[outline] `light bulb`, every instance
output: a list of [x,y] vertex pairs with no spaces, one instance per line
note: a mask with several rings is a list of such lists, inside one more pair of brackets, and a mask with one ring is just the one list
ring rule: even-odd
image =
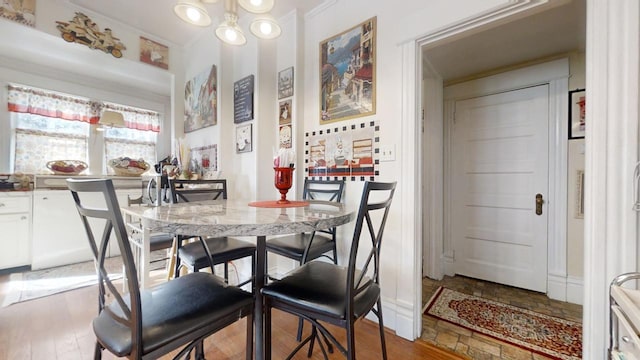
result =
[[259,6],[264,2],[261,0],[250,0],[251,4],[255,6]]
[[227,29],[225,32],[225,36],[229,41],[234,42],[237,38],[237,33],[232,29]]
[[186,16],[194,22],[198,22],[200,19],[201,15],[199,11],[191,7],[189,7],[186,11]]
[[272,30],[272,26],[270,23],[266,22],[262,22],[260,25],[260,30],[263,34],[267,35],[271,34]]

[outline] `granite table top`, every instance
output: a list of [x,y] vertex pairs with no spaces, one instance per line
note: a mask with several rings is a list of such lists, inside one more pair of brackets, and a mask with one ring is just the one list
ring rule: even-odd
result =
[[325,201],[310,201],[309,205],[304,207],[278,208],[264,208],[248,206],[248,201],[222,200],[172,204],[160,206],[139,206],[121,207],[122,212],[140,218],[143,226],[154,232],[162,232],[183,235],[198,234],[202,236],[220,237],[225,236],[259,236],[278,235],[307,232],[335,227],[350,222],[355,218],[356,212],[343,204]]

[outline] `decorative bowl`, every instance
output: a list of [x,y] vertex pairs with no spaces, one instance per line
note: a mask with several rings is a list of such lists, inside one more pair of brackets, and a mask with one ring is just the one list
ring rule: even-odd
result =
[[47,162],[46,167],[56,175],[77,175],[79,174],[88,168],[88,166],[85,162],[78,160],[55,160]]
[[151,166],[142,159],[134,159],[127,157],[121,157],[112,159],[107,163],[113,170],[117,176],[121,176],[132,177],[139,176],[145,172],[151,167]]

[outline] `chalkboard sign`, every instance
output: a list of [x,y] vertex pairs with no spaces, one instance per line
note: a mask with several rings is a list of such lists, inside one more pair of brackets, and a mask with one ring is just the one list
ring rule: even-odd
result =
[[254,76],[250,75],[234,83],[234,123],[238,124],[253,119],[253,105],[254,83]]

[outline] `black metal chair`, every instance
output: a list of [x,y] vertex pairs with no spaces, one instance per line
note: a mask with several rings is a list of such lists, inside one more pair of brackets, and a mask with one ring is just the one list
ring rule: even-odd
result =
[[[326,257],[337,265],[336,234],[336,227],[331,229],[319,231],[272,238],[267,240],[266,245],[266,251],[274,253],[298,261],[300,265],[312,260],[322,257]],[[345,184],[344,180],[312,180],[307,178],[304,183],[303,194],[303,200],[321,200],[341,202]],[[330,251],[331,255],[327,255]]]
[[[225,281],[229,282],[228,271],[229,262],[251,256],[252,274],[250,279],[239,282],[237,286],[253,283],[255,272],[255,261],[256,245],[250,242],[227,237],[219,238],[205,238],[206,242],[210,251],[210,257],[214,265],[223,264]],[[211,180],[191,180],[169,179],[169,186],[173,203],[207,200],[218,200],[227,199],[227,183],[225,179]],[[203,268],[209,266],[209,258],[200,244],[196,242],[184,243],[184,239],[198,235],[180,237],[177,245],[177,255],[175,271],[175,277],[179,276],[180,268],[185,265],[190,272],[196,272]]]
[[[336,227],[330,229],[307,233],[296,234],[268,239],[266,242],[266,251],[298,261],[300,265],[319,258],[325,257],[337,265],[336,232]],[[321,200],[341,202],[344,191],[345,184],[345,180],[313,180],[305,177],[303,192],[303,200]],[[297,341],[301,340],[303,328],[302,318],[299,323]],[[331,252],[331,256],[326,254]]]
[[[396,183],[366,182],[364,188],[357,216],[347,267],[319,261],[308,262],[278,281],[274,281],[262,288],[265,310],[265,345],[266,359],[271,359],[271,312],[273,307],[303,318],[311,323],[313,327],[311,332],[293,351],[288,358],[290,358],[309,342],[308,356],[311,357],[316,340],[326,360],[328,356],[318,333],[328,338],[349,360],[356,359],[354,323],[371,312],[378,317],[382,354],[383,359],[387,359],[380,294],[381,290],[379,280],[380,248],[384,229],[395,189]],[[346,348],[319,322],[321,321],[345,328],[347,341]]]
[[[111,179],[74,180],[69,178],[67,182],[88,237],[88,241],[94,257],[98,279],[98,314],[93,321],[93,330],[97,339],[94,355],[94,359],[101,359],[103,348],[117,356],[132,359],[156,359],[175,350],[180,349],[174,359],[183,358],[195,348],[196,359],[203,358],[202,344],[205,338],[242,318],[247,317],[246,359],[251,359],[253,354],[253,295],[235,287],[229,286],[213,274],[205,273],[193,273],[148,289],[140,289],[132,252],[113,184]],[[117,286],[108,276],[105,266],[105,260],[111,240],[117,241],[124,267],[126,279],[126,289],[118,290],[122,286]],[[85,195],[103,194],[104,204],[96,205],[93,200],[91,206],[86,206],[83,200]],[[202,241],[201,245],[207,252],[206,243]],[[193,299],[198,301],[185,301],[185,297]]]

